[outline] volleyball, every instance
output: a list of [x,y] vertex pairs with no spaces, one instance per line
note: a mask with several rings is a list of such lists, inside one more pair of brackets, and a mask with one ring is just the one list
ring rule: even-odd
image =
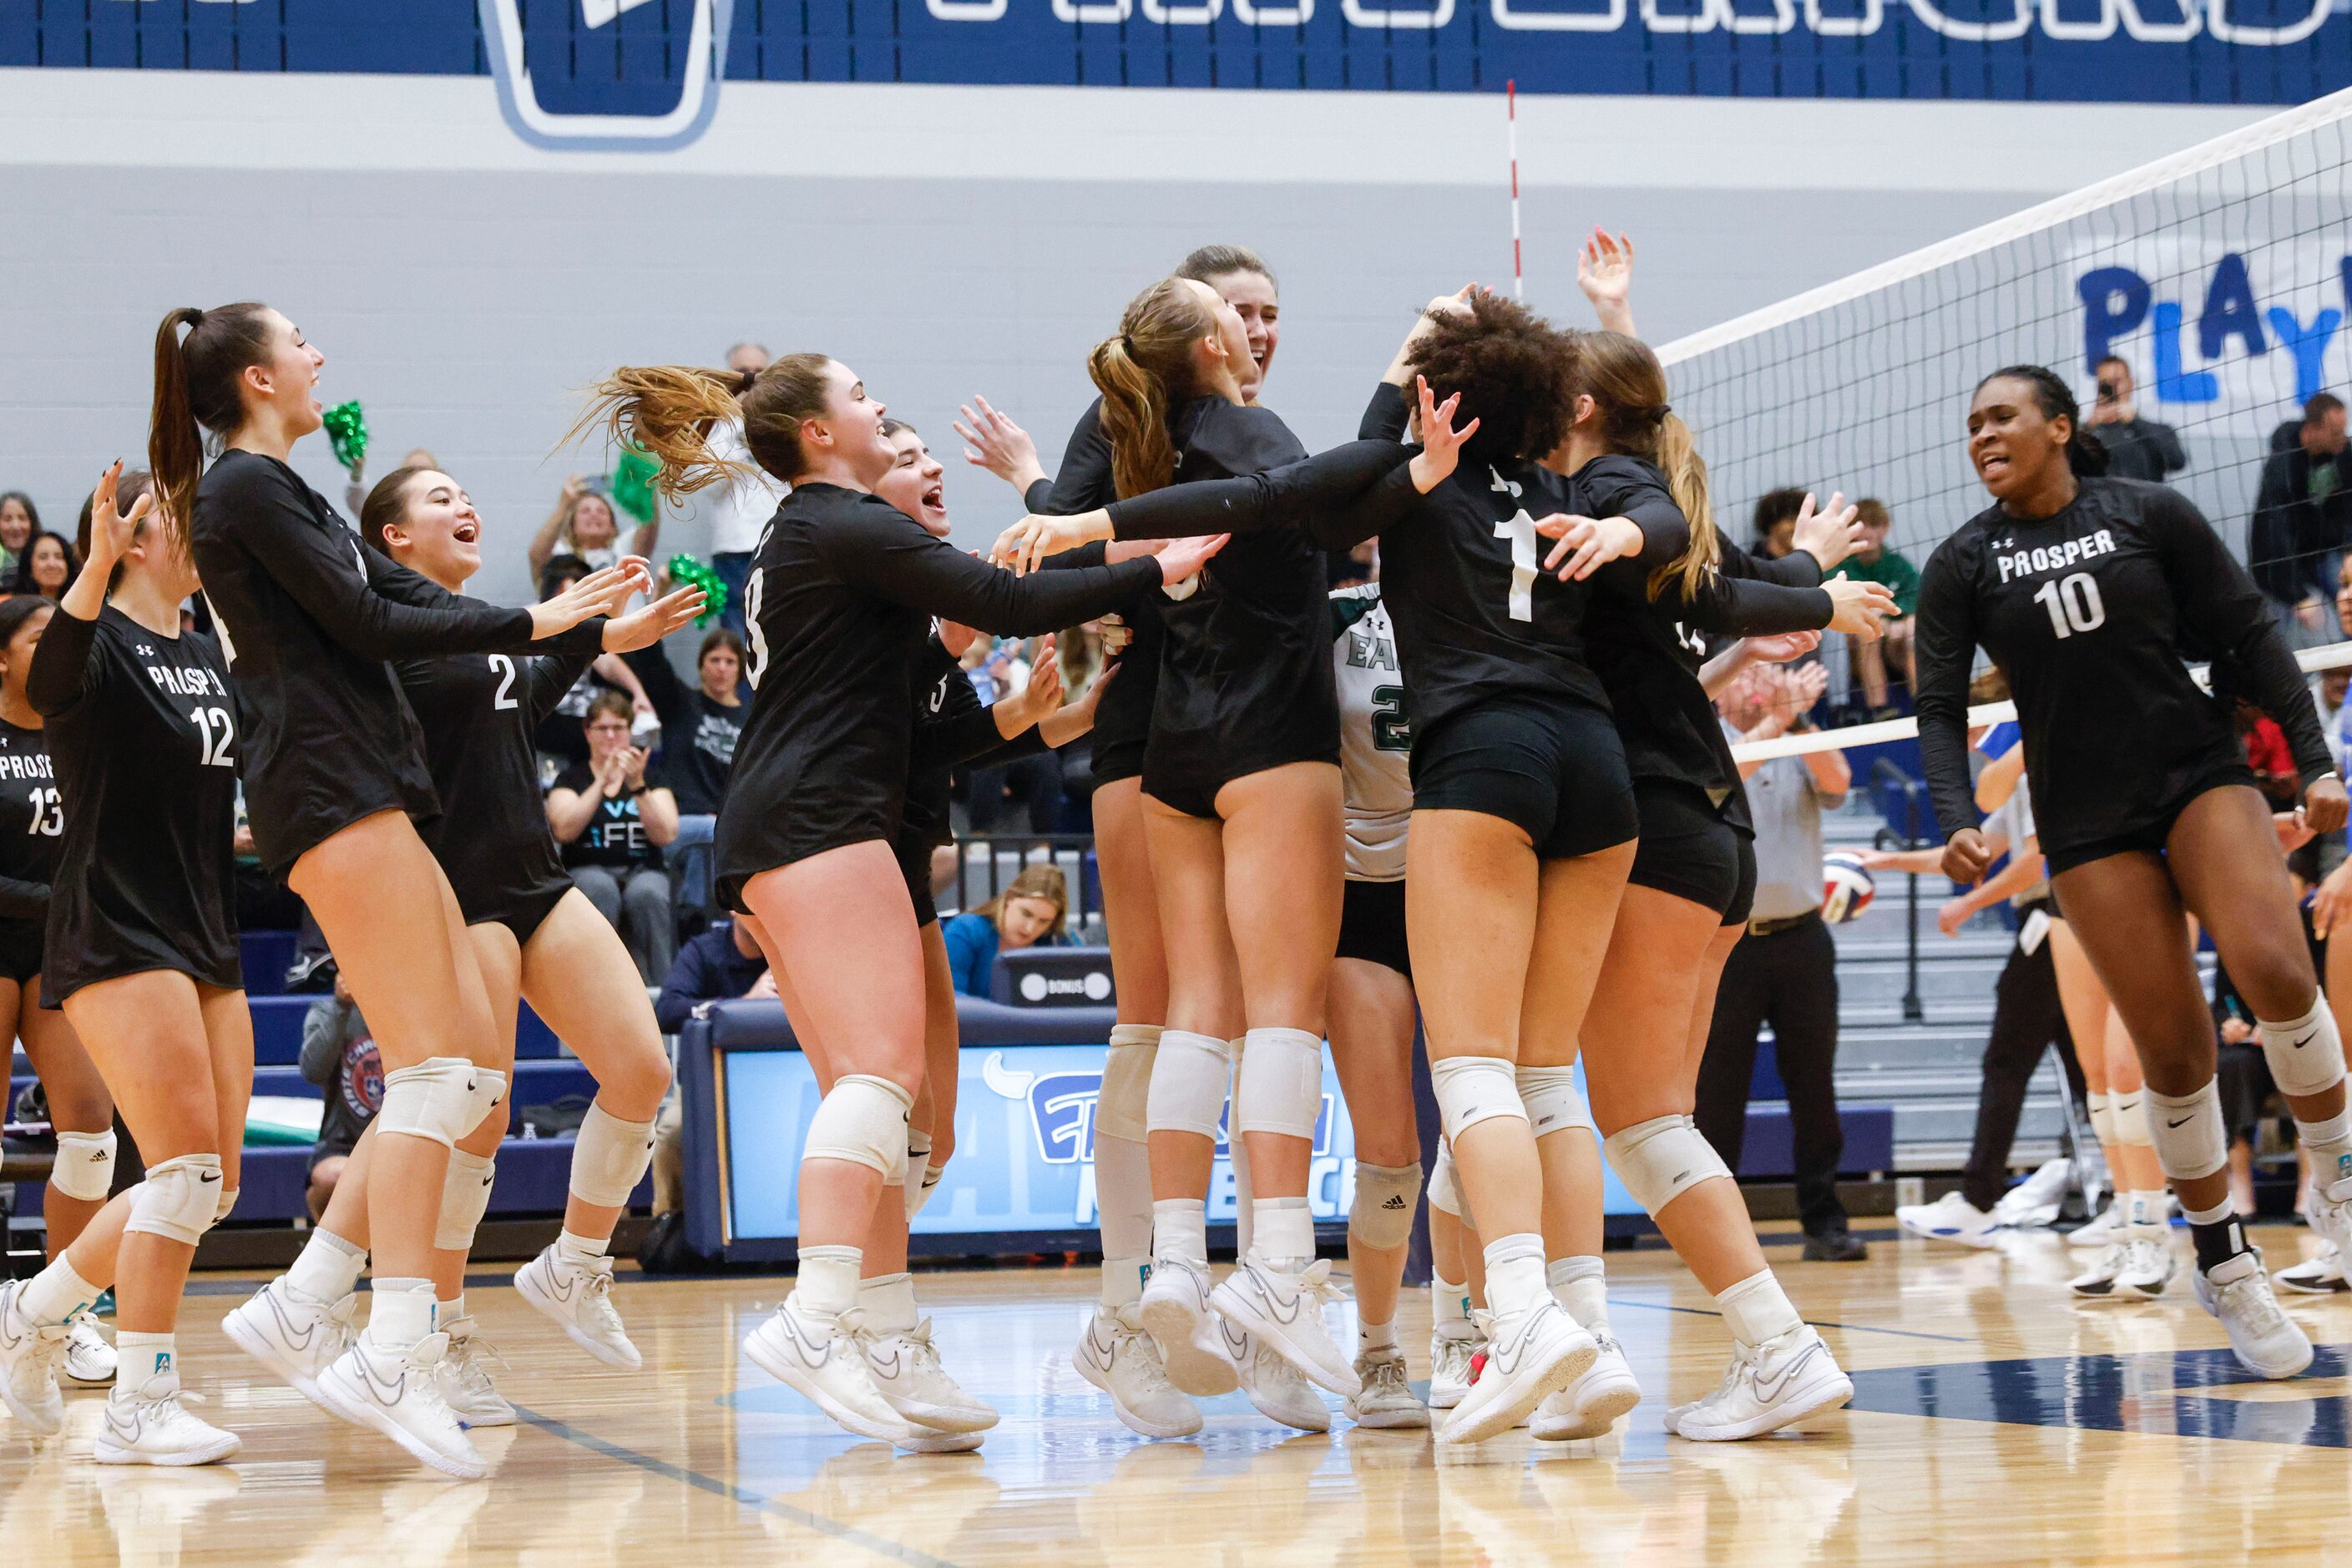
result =
[[1822,915],[1831,924],[1848,923],[1859,918],[1872,903],[1875,891],[1874,879],[1856,854],[1845,850],[1826,855],[1823,859],[1824,889]]

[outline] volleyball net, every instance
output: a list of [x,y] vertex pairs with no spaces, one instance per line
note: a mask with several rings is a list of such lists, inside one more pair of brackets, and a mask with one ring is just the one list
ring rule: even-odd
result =
[[[2339,92],[1662,347],[1676,408],[1693,426],[1710,468],[1719,522],[1734,539],[1752,543],[1758,502],[1784,488],[1882,500],[1892,519],[1887,543],[1920,569],[1945,535],[1990,503],[1966,458],[1964,425],[1970,393],[1988,373],[2011,363],[2045,364],[2067,381],[2123,472],[2170,468],[2167,480],[2198,504],[2263,585],[2307,669],[2352,664],[2335,602],[2352,511],[2352,493],[2326,494],[2334,466],[2304,451],[2305,408],[2316,394],[2352,395],[2352,91]],[[1749,758],[1866,744],[1916,733],[1907,717],[1742,747]],[[1850,651],[1828,639],[1832,699],[1848,689]]]

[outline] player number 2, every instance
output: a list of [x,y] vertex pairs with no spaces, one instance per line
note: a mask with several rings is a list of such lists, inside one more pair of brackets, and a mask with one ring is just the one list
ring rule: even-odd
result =
[[512,694],[517,674],[516,667],[511,657],[504,654],[490,654],[488,658],[490,668],[502,677],[494,697],[494,710],[513,710],[519,708],[519,701]]
[[2088,573],[2079,573],[2046,584],[2032,596],[2046,608],[2055,635],[2061,640],[2079,632],[2087,633],[2102,626],[2105,618],[2104,605],[2096,580]]
[[209,708],[198,707],[191,710],[191,720],[200,731],[200,764],[234,767],[234,760],[228,753],[234,736],[233,720],[227,710],[219,707]]
[[54,787],[36,787],[29,792],[32,814],[27,835],[60,836],[63,826],[60,792]]

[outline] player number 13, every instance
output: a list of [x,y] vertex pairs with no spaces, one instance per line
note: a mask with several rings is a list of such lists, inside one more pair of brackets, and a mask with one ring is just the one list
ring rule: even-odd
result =
[[2032,597],[2046,608],[2055,637],[2063,640],[2078,632],[2090,632],[2103,625],[2106,615],[2096,580],[2088,573],[2078,573],[2045,584]]

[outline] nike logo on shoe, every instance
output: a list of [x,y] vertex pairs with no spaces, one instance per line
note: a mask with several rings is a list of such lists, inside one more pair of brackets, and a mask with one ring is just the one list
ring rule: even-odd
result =
[[813,1370],[823,1367],[829,1359],[832,1347],[830,1342],[820,1342],[810,1339],[788,1312],[781,1312],[777,1315],[783,1320],[796,1349],[804,1363]]
[[1769,1387],[1760,1369],[1754,1378],[1757,1394],[1767,1404],[1775,1403],[1791,1384],[1798,1373],[1817,1354],[1825,1352],[1827,1347],[1816,1340],[1781,1369],[1771,1380]]

